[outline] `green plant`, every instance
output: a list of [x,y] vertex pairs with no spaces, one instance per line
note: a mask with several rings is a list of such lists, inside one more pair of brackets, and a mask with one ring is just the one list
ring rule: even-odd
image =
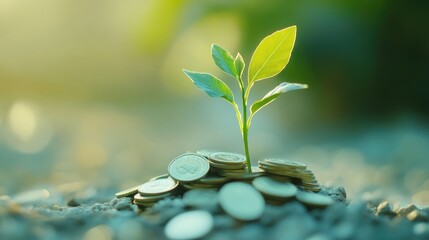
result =
[[[184,73],[192,80],[195,85],[210,96],[223,98],[231,104],[234,108],[241,132],[248,169],[251,173],[251,163],[248,144],[248,130],[255,113],[273,101],[281,94],[289,91],[308,88],[306,84],[302,84],[283,82],[270,91],[261,99],[256,101],[248,108],[248,98],[252,87],[258,81],[273,77],[280,73],[288,64],[295,41],[296,37],[296,26],[293,26],[277,31],[263,39],[256,48],[252,56],[249,66],[247,84],[243,80],[243,75],[245,64],[242,56],[238,52],[235,58],[226,50],[219,45],[213,44],[211,50],[213,59],[216,65],[223,71],[236,79],[241,91],[242,113],[234,100],[234,96],[230,88],[220,79],[208,73],[194,72],[183,69]],[[246,114],[250,109],[250,115]]]

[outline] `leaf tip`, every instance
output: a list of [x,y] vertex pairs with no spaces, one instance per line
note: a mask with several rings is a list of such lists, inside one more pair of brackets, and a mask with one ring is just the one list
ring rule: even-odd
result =
[[211,47],[212,52],[214,49],[217,49],[221,46],[217,45],[219,44],[213,43],[212,42]]
[[192,74],[192,71],[190,71],[186,69],[182,69],[182,70],[185,74],[186,75],[190,78],[192,79],[192,76],[191,78]]

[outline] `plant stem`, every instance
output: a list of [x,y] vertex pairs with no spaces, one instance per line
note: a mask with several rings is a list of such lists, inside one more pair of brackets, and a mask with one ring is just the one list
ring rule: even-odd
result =
[[248,134],[247,115],[247,103],[245,95],[245,91],[244,87],[241,88],[242,92],[242,134],[244,146],[245,153],[248,172],[252,172],[251,167],[251,163],[248,145]]

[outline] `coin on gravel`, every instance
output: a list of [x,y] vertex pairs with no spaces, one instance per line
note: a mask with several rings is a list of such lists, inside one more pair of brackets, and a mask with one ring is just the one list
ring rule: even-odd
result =
[[171,178],[166,178],[162,179],[159,179],[147,182],[143,184],[138,188],[138,192],[142,195],[158,195],[169,192],[173,191],[178,185],[178,182],[177,182]]
[[158,195],[148,196],[143,196],[139,193],[138,193],[134,195],[134,201],[137,202],[142,203],[155,202],[171,195],[171,193],[166,193]]
[[265,207],[265,201],[262,195],[251,185],[246,183],[240,182],[233,182],[225,185],[220,189],[219,198],[219,203],[226,213],[235,218],[239,220],[248,221],[255,220],[261,217]]
[[168,172],[171,177],[179,181],[187,182],[197,180],[204,177],[208,172],[210,167],[209,163],[206,158],[198,154],[191,153],[187,153],[179,156],[172,160],[168,167]]
[[297,193],[296,198],[299,201],[308,206],[313,207],[326,207],[334,203],[334,200],[331,198],[327,196],[321,194],[310,192],[305,192],[301,191]]
[[297,191],[298,191],[295,185],[289,182],[286,182],[278,181],[274,179],[267,177],[259,177],[254,179],[252,183],[255,188],[262,193],[273,197],[286,198],[290,198],[296,195]]
[[218,191],[206,189],[192,189],[194,190],[187,191],[183,196],[183,202],[188,206],[199,208],[206,208],[212,209],[216,207],[218,203],[218,195],[219,195]]
[[241,154],[226,152],[214,152],[216,153],[211,153],[209,156],[209,160],[210,160],[217,163],[224,164],[244,164],[246,160],[245,156]]
[[129,197],[134,196],[138,191],[138,187],[139,189],[140,185],[133,187],[119,192],[114,195],[118,198],[125,197]]
[[199,239],[205,236],[212,230],[214,225],[214,221],[213,217],[209,212],[201,210],[196,210],[192,211],[188,211],[180,214],[171,219],[166,225],[164,229],[164,233],[168,239]]

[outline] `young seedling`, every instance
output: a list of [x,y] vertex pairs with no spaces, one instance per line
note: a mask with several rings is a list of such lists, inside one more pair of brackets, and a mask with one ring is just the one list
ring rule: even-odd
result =
[[184,73],[192,80],[195,85],[211,97],[216,97],[223,98],[231,104],[235,110],[242,136],[248,172],[251,172],[251,162],[248,144],[248,131],[255,113],[273,101],[283,93],[294,90],[303,89],[309,87],[305,84],[283,82],[270,91],[261,99],[256,101],[248,108],[248,100],[251,89],[256,82],[276,76],[285,68],[289,61],[296,37],[296,26],[292,26],[287,28],[277,31],[263,39],[259,44],[253,54],[249,65],[247,82],[243,81],[243,75],[245,64],[242,56],[238,52],[235,58],[226,50],[219,45],[213,44],[211,49],[213,61],[220,69],[234,78],[237,82],[241,91],[242,110],[241,113],[230,88],[221,80],[211,74],[207,73],[189,71],[184,69]]

